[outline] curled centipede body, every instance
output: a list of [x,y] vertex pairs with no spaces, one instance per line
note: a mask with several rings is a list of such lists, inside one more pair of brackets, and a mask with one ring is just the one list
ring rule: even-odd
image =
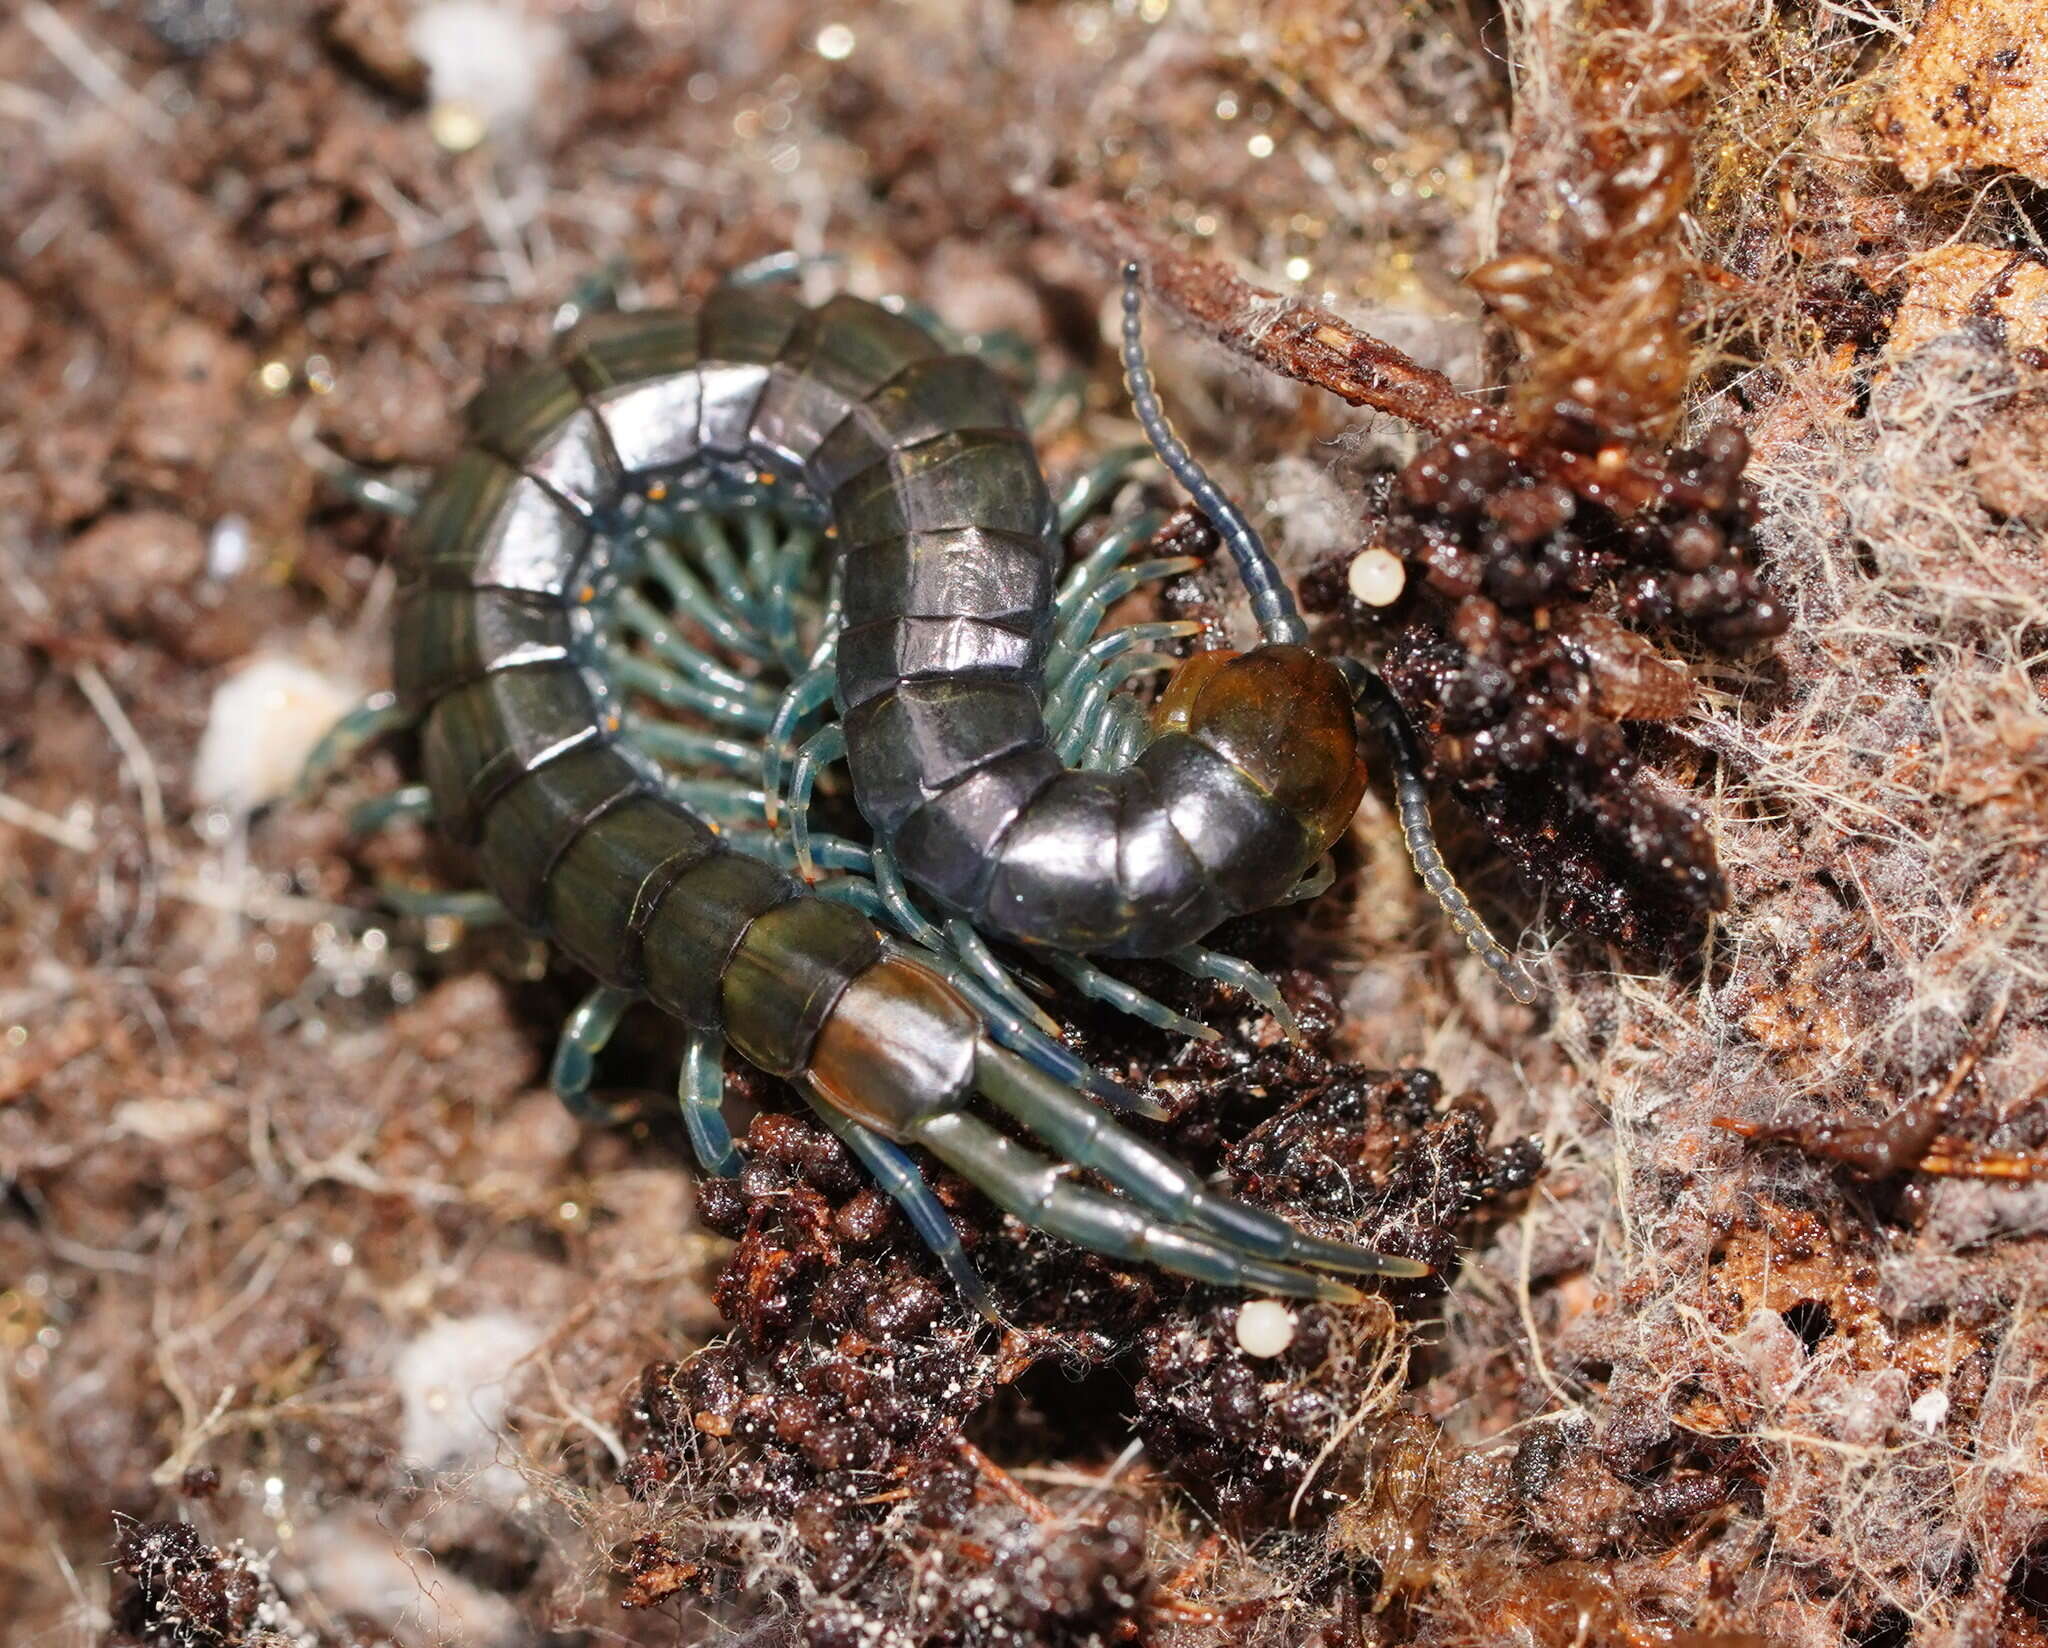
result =
[[[601,981],[565,1031],[554,1079],[571,1103],[588,1093],[593,1059],[628,1004],[647,999],[691,1030],[681,1089],[694,1143],[708,1171],[733,1172],[738,1157],[718,1112],[724,1046],[797,1086],[897,1201],[970,1298],[993,1309],[905,1145],[924,1147],[1026,1223],[1101,1251],[1227,1285],[1340,1300],[1354,1291],[1327,1271],[1415,1276],[1424,1266],[1310,1234],[1216,1191],[1081,1095],[1148,1108],[1063,1049],[985,949],[983,932],[1030,947],[1085,989],[1159,1021],[1194,1028],[1091,966],[1087,953],[1156,955],[1257,991],[1260,975],[1197,942],[1221,919],[1286,898],[1348,822],[1363,787],[1351,680],[1313,650],[1258,538],[1165,427],[1139,344],[1135,282],[1127,279],[1125,361],[1138,408],[1160,454],[1216,523],[1252,593],[1263,644],[1182,662],[1153,710],[1116,690],[1133,672],[1174,662],[1142,648],[1188,627],[1165,623],[1090,639],[1113,592],[1173,567],[1098,553],[1059,579],[1061,522],[1016,402],[994,371],[900,314],[845,296],[811,309],[770,286],[726,285],[695,310],[595,314],[565,331],[550,359],[488,385],[465,412],[470,441],[410,510],[394,650],[396,694],[337,735],[332,750],[400,721],[417,726],[426,782],[400,801],[473,851],[491,897]],[[872,847],[813,833],[807,804],[818,768],[844,755]],[[1432,890],[1456,899],[1418,816],[1403,816]],[[969,1110],[979,1094],[1054,1152],[1028,1150]],[[792,591],[823,562],[826,592],[805,635]],[[1100,1173],[1120,1195],[1077,1182],[1067,1163]],[[679,778],[678,763],[727,771],[729,779]],[[720,523],[744,522],[743,551]],[[643,714],[650,697],[681,720]]]

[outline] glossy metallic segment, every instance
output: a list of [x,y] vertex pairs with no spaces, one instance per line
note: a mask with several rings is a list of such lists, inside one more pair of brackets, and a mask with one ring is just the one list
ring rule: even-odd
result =
[[644,768],[621,749],[599,738],[586,740],[528,769],[506,787],[485,815],[477,857],[487,884],[522,926],[544,928],[549,872],[592,823],[639,793],[646,783]]
[[560,855],[547,879],[543,918],[548,931],[584,968],[637,989],[645,984],[645,967],[638,940],[643,929],[642,900],[650,896],[649,879],[659,870],[663,889],[686,869],[721,850],[711,828],[653,795],[635,791],[602,817],[602,828],[585,828]]
[[896,833],[898,857],[915,860],[922,868],[922,886],[949,909],[979,909],[985,907],[987,886],[1001,864],[999,848],[1027,806],[1067,772],[1055,753],[1043,743],[1031,743],[988,761],[910,813]]
[[524,591],[490,589],[458,592],[425,585],[406,592],[394,615],[394,643],[399,656],[407,658],[406,695],[415,710],[424,710],[448,691],[502,671],[568,660],[581,612]]
[[807,314],[798,301],[777,290],[727,287],[714,291],[700,312],[699,359],[695,370],[702,383],[698,438],[704,450],[737,456],[748,451],[754,417],[770,381],[769,370]]
[[847,587],[844,624],[848,629],[897,616],[942,617],[961,615],[1039,637],[1041,649],[1050,634],[1054,571],[1041,541],[1033,537],[972,527],[889,538],[861,545],[853,556],[854,575]]
[[845,906],[805,897],[787,902],[755,918],[731,958],[723,983],[726,1034],[736,1048],[755,1065],[786,1078],[799,1075],[807,1066],[815,1037],[852,981],[881,958],[882,942],[870,923]]
[[803,888],[784,873],[745,855],[721,850],[673,879],[646,927],[642,950],[649,996],[666,1011],[697,1028],[725,1030],[724,976],[752,921],[770,910],[805,896]]
[[440,587],[502,587],[555,596],[563,594],[578,577],[590,545],[590,533],[559,498],[494,455],[473,448],[460,455],[429,492],[406,537],[405,558],[413,576]]
[[1248,782],[1241,771],[1194,736],[1168,734],[1154,741],[1139,757],[1133,770],[1144,774],[1164,805],[1176,833],[1186,842],[1220,901],[1239,909],[1263,908],[1277,903],[1324,847],[1322,842],[1311,843],[1299,820]]
[[906,683],[849,711],[844,722],[855,792],[871,825],[888,841],[915,810],[987,764],[1017,750],[1045,745],[1046,735],[1037,697],[1028,683],[941,679]]
[[882,619],[866,625],[849,625],[841,630],[838,655],[839,698],[848,710],[903,682],[955,676],[1029,682],[1035,675],[1040,649],[1033,635],[976,619],[914,616]]

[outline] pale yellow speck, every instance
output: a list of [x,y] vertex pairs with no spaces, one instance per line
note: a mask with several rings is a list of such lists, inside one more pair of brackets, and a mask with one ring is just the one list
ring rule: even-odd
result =
[[257,371],[257,382],[264,392],[271,395],[281,395],[289,389],[293,378],[292,368],[283,360],[272,360],[264,363]]
[[1296,256],[1288,259],[1285,265],[1285,272],[1288,279],[1297,282],[1304,282],[1310,277],[1312,265],[1307,257]]
[[1269,134],[1261,132],[1252,135],[1247,141],[1246,147],[1251,157],[1260,159],[1267,158],[1274,154],[1275,147],[1274,140]]
[[429,131],[437,145],[451,153],[466,153],[478,147],[488,134],[488,123],[479,111],[472,106],[458,99],[437,104],[428,112]]
[[832,23],[821,27],[815,38],[815,48],[820,56],[830,61],[842,61],[851,55],[857,43],[855,35],[851,28],[842,23]]

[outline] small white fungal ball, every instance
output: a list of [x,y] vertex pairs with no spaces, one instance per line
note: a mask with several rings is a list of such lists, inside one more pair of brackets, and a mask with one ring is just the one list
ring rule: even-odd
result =
[[203,807],[220,807],[244,815],[284,796],[296,781],[318,740],[363,696],[358,685],[319,672],[296,660],[266,655],[255,659],[216,689],[198,749],[191,782],[192,797]]
[[1375,607],[1388,607],[1399,598],[1405,585],[1406,571],[1402,561],[1385,548],[1374,546],[1364,550],[1351,561],[1347,574],[1347,585],[1352,595],[1363,604]]
[[1909,1417],[1918,1428],[1931,1434],[1939,1430],[1948,1416],[1950,1399],[1945,1390],[1937,1388],[1926,1391],[1913,1401],[1909,1409]]
[[1235,1337],[1240,1348],[1251,1357],[1265,1359],[1281,1355],[1293,1341],[1297,1328],[1297,1318],[1292,1310],[1278,1300],[1260,1299],[1249,1301],[1239,1309],[1235,1325]]
[[556,27],[529,17],[516,5],[485,0],[437,0],[415,15],[407,31],[408,44],[427,69],[432,105],[430,127],[441,146],[458,151],[474,146],[492,131],[509,132],[525,126],[539,107],[550,76],[562,56],[562,39]]

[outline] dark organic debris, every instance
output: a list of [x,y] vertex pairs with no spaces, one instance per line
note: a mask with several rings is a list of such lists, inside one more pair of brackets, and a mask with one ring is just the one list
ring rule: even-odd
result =
[[[1740,479],[1748,444],[1732,426],[1710,430],[1698,450],[1670,453],[1655,492],[1605,496],[1597,479],[1606,464],[1599,435],[1589,426],[1560,422],[1534,461],[1527,448],[1459,438],[1426,449],[1398,477],[1383,539],[1410,569],[1410,593],[1394,613],[1383,668],[1391,687],[1427,738],[1436,764],[1527,877],[1554,890],[1561,919],[1599,939],[1635,949],[1670,949],[1687,942],[1727,895],[1712,841],[1697,810],[1649,777],[1621,723],[1675,719],[1689,712],[1693,693],[1685,668],[1662,657],[1637,630],[1685,630],[1707,645],[1733,647],[1783,632],[1788,618],[1754,568],[1755,497]],[[1578,476],[1577,485],[1545,476],[1560,471]]]
[[[974,1260],[1017,1327],[998,1337],[964,1308],[894,1209],[822,1126],[768,1109],[748,1129],[746,1171],[700,1189],[703,1222],[736,1241],[716,1291],[734,1334],[682,1363],[647,1367],[625,1406],[623,1480],[635,1497],[662,1508],[655,1528],[618,1559],[630,1602],[686,1598],[707,1609],[742,1587],[817,1589],[835,1599],[807,1625],[813,1643],[852,1642],[878,1621],[901,1623],[910,1592],[941,1597],[917,1641],[1088,1642],[1130,1622],[1152,1580],[1139,1525],[1114,1496],[1079,1518],[1037,1501],[971,1440],[1013,1434],[1005,1413],[1029,1412],[1033,1424],[1077,1427],[1110,1454],[1135,1425],[1151,1463],[1227,1517],[1289,1508],[1320,1519],[1357,1483],[1357,1426],[1395,1399],[1409,1339],[1398,1312],[1442,1290],[1440,1276],[1349,1311],[1301,1308],[1293,1341],[1278,1358],[1252,1358],[1233,1335],[1242,1297],[1112,1261],[1021,1230],[948,1175],[935,1181]],[[1440,1084],[1425,1070],[1389,1075],[1331,1061],[1328,1042],[1339,1021],[1326,989],[1297,973],[1287,980],[1311,1042],[1271,1041],[1271,1023],[1216,986],[1190,986],[1182,1005],[1229,1029],[1219,1042],[1176,1046],[1155,1090],[1173,1111],[1167,1142],[1187,1158],[1227,1167],[1238,1192],[1312,1227],[1455,1267],[1458,1224],[1483,1202],[1529,1184],[1541,1160],[1530,1140],[1489,1150],[1490,1112],[1477,1099],[1443,1105]],[[717,1534],[692,1510],[714,1496],[739,1526],[787,1526],[795,1536],[771,1564],[748,1539]],[[1125,1400],[1067,1412],[1056,1390],[1099,1369]]]
[[237,1648],[269,1636],[289,1619],[266,1571],[245,1553],[211,1548],[190,1525],[176,1522],[124,1523],[116,1549],[116,1565],[129,1583],[114,1601],[112,1626],[104,1648]]

